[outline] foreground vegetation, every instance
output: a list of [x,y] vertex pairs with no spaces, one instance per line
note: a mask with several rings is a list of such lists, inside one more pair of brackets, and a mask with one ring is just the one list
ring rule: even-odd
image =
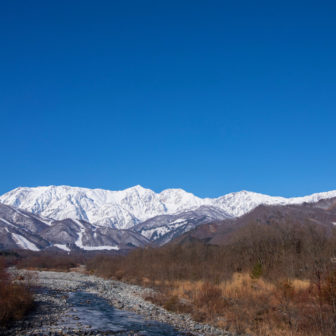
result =
[[33,304],[33,298],[28,284],[20,284],[15,281],[17,279],[11,279],[9,275],[6,271],[5,265],[6,267],[5,259],[1,256],[0,263],[0,325],[4,326],[14,320],[22,319],[25,314],[32,308]]

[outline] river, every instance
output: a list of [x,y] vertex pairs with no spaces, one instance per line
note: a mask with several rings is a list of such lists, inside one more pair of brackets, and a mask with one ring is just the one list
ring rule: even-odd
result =
[[36,272],[12,269],[11,271],[16,279],[34,279],[34,290],[35,308],[26,318],[6,329],[0,329],[0,336],[66,336],[70,335],[89,336],[117,335],[122,336],[158,336],[162,335],[169,336],[184,336],[188,335],[203,336],[232,336],[229,332],[204,324],[193,321],[189,314],[176,314],[168,311],[145,300],[146,296],[150,295],[152,290],[112,280],[108,280],[76,272],[60,272],[42,271]]

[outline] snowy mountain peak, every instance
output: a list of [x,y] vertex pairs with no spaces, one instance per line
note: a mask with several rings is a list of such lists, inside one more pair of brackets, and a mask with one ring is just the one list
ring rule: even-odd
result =
[[118,191],[74,187],[62,185],[58,186],[20,187],[8,192],[0,197],[0,202],[12,206],[49,218],[60,220],[68,218],[88,221],[94,225],[122,229],[131,228],[140,223],[156,216],[174,214],[196,209],[202,206],[210,206],[218,209],[232,216],[240,216],[250,211],[260,204],[298,204],[306,202],[315,202],[321,199],[336,197],[336,191],[314,194],[309,196],[293,198],[275,197],[244,190],[232,193],[216,198],[200,198],[182,189],[166,189],[159,193],[154,192],[139,185]]

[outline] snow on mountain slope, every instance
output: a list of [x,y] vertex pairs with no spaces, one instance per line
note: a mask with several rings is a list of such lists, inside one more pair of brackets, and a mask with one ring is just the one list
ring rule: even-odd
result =
[[45,248],[49,245],[47,241],[37,234],[50,226],[50,222],[44,218],[40,218],[36,215],[30,214],[26,211],[22,211],[16,208],[6,205],[0,203],[0,250],[3,249],[21,248],[34,251],[38,251]]
[[267,205],[281,205],[294,204],[311,203],[316,202],[322,199],[326,199],[331,198],[336,196],[336,190],[327,192],[317,193],[308,196],[300,197],[287,198],[270,196],[258,193],[246,191],[234,192],[212,200],[212,205],[220,208],[235,217],[241,216],[249,212],[258,206],[262,204]]
[[166,214],[172,214],[194,208],[197,208],[208,203],[205,199],[202,199],[192,194],[187,192],[182,189],[167,189],[158,194],[157,194],[161,203],[163,204],[166,210]]
[[132,230],[141,234],[150,240],[158,244],[164,244],[176,237],[202,224],[227,219],[232,217],[224,211],[216,207],[203,205],[198,208],[177,213],[173,215],[160,215],[149,219],[135,226]]
[[197,197],[182,190],[167,190],[159,195],[151,190],[137,186],[121,191],[114,191],[63,186],[50,186],[48,187],[26,188],[17,188],[0,197],[0,202],[9,205],[32,212],[32,213],[59,220],[68,218],[85,220],[96,225],[112,227],[120,229],[124,229],[132,227],[136,224],[150,218],[161,214],[172,213],[188,208],[195,207],[201,204],[202,200]]
[[0,201],[5,204],[29,211],[38,215],[59,220],[69,218],[83,220],[100,227],[107,227],[119,229],[127,229],[156,216],[163,215],[170,215],[189,210],[193,210],[203,206],[210,206],[218,208],[233,216],[240,216],[250,211],[260,204],[299,204],[305,202],[315,202],[321,199],[335,197],[336,191],[314,194],[309,196],[293,198],[276,197],[245,191],[228,194],[217,198],[200,198],[181,189],[168,189],[156,194],[153,190],[137,186],[120,191],[115,191],[99,189],[93,189],[65,186],[45,186],[47,187],[23,188],[17,188],[1,196]]
[[271,205],[278,204],[285,204],[290,200],[282,197],[274,197],[257,193],[245,191],[241,191],[228,194],[213,200],[213,205],[220,208],[233,216],[237,217],[242,215],[250,211],[256,207],[261,204]]
[[13,233],[11,234],[13,239],[19,247],[33,251],[40,251],[40,250],[35,244],[31,242],[23,236],[19,234]]
[[134,247],[142,247],[148,245],[149,241],[139,233],[129,230],[121,230],[104,227],[97,227],[85,221],[73,219],[53,220],[48,220],[41,218],[37,215],[6,205],[0,203],[0,250],[7,249],[24,249],[33,251],[37,251],[55,248],[69,252],[83,250],[87,251],[108,250],[125,250]]

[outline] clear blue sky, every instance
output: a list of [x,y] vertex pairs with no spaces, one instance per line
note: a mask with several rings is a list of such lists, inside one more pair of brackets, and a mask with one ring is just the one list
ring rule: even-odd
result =
[[0,123],[1,127],[0,194],[18,186],[66,185],[120,189],[139,184],[157,191],[171,187],[181,187],[200,196],[215,196],[242,189],[283,196],[302,195],[336,188],[336,1],[139,1],[10,1],[0,3]]

